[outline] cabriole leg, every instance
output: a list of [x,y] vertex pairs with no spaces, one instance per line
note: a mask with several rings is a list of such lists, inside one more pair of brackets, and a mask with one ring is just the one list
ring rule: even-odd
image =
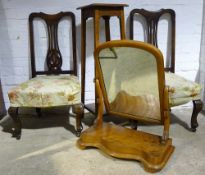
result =
[[13,134],[12,136],[16,138],[16,139],[20,139],[21,135],[21,131],[22,125],[19,117],[18,116],[18,108],[16,107],[10,107],[8,110],[8,112],[10,116],[13,120],[14,122],[14,127],[12,135]]
[[193,112],[191,118],[191,129],[194,133],[195,132],[197,127],[198,127],[197,117],[199,112],[201,111],[203,106],[203,102],[200,100],[193,100]]

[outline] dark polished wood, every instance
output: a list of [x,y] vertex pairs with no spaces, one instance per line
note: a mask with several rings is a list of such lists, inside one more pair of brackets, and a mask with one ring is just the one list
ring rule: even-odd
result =
[[[170,120],[168,98],[168,87],[165,86],[165,82],[163,62],[163,57],[160,51],[156,48],[149,44],[141,42],[137,42],[126,40],[119,41],[112,41],[104,43],[98,46],[95,50],[94,54],[96,65],[97,76],[95,80],[95,84],[97,92],[96,97],[97,97],[98,111],[96,120],[94,125],[87,129],[81,134],[80,138],[77,142],[77,144],[81,149],[85,149],[87,147],[94,147],[98,148],[104,152],[114,157],[125,159],[131,159],[140,161],[143,165],[145,170],[149,172],[156,172],[162,169],[166,164],[168,160],[172,154],[174,150],[174,146],[172,144],[172,139],[169,138],[169,130]],[[156,62],[158,80],[158,84],[160,111],[160,118],[156,120],[142,116],[130,114],[124,112],[114,111],[111,108],[111,103],[109,103],[101,64],[99,60],[99,54],[103,49],[110,48],[116,48],[119,47],[131,47],[144,50],[155,56],[153,58]],[[108,114],[114,114],[117,116],[130,119],[131,120],[139,120],[143,122],[148,122],[161,123],[164,127],[162,136],[147,133],[127,128],[113,124],[110,124],[103,122],[103,114],[104,104]],[[136,106],[134,104],[130,104],[128,108]],[[149,110],[154,110],[153,108]],[[152,113],[150,111],[150,116]],[[139,109],[140,111],[143,109]]]
[[[105,22],[105,31],[106,41],[110,41],[111,40],[110,33],[110,17],[117,16],[119,19],[121,39],[125,39],[125,32],[124,11],[124,7],[129,6],[126,4],[111,4],[97,3],[93,3],[95,4],[91,4],[84,6],[76,8],[80,10],[81,10],[81,84],[82,88],[81,95],[81,100],[84,105],[85,101],[85,87],[86,59],[86,22],[88,18],[93,18],[94,22],[94,48],[96,48],[100,43],[99,37],[100,31],[100,19],[103,18]],[[85,109],[86,107],[90,112],[95,113],[96,105],[96,98],[95,101],[94,107],[90,107],[90,105],[85,105]],[[95,75],[96,77],[96,72]]]
[[[77,71],[76,46],[76,38],[75,21],[75,17],[74,13],[70,12],[59,12],[61,13],[50,15],[52,14],[46,14],[41,12],[39,13],[31,13],[29,16],[29,23],[30,43],[31,62],[32,68],[32,77],[35,77],[36,75],[49,74],[72,74],[77,75]],[[48,47],[47,51],[46,60],[48,70],[44,71],[40,71],[36,70],[35,62],[35,58],[34,47],[35,46],[34,39],[34,35],[33,22],[35,19],[39,19],[39,18],[45,21],[47,31],[48,35]],[[61,70],[62,62],[62,55],[59,48],[58,41],[58,25],[61,20],[66,17],[70,19],[71,19],[72,27],[72,36],[73,62],[72,60],[73,65],[71,70]]]
[[132,129],[137,130],[138,126],[138,121],[134,120],[130,120],[129,123],[130,121],[130,125]]
[[91,4],[79,7],[76,9],[81,9],[90,8],[88,9],[93,8],[101,8],[101,9],[105,8],[106,11],[108,9],[106,8],[111,8],[111,10],[114,8],[122,7],[126,7],[129,5],[125,4],[114,4],[100,3],[94,3],[92,4]]
[[20,118],[18,116],[18,108],[14,107],[10,107],[8,110],[8,112],[11,118],[13,119],[14,123],[13,131],[12,136],[16,138],[16,139],[20,139],[21,138],[21,134],[22,124]]
[[146,29],[145,29],[147,37],[147,42],[154,45],[154,46],[158,47],[157,34],[158,36],[158,23],[161,17],[166,14],[170,15],[171,23],[171,46],[171,57],[170,64],[167,68],[166,66],[165,69],[166,71],[170,71],[174,73],[175,69],[175,11],[171,9],[162,9],[158,11],[150,11],[143,9],[133,9],[130,13],[130,39],[133,40],[134,38],[134,25],[133,27],[134,21],[134,17],[138,15],[141,15],[146,22]]
[[[29,23],[30,45],[31,62],[32,74],[32,78],[38,76],[36,75],[65,74],[70,74],[78,76],[77,75],[77,69],[76,46],[76,40],[75,15],[71,12],[62,12],[55,14],[46,14],[41,12],[39,13],[31,13],[29,16]],[[45,21],[47,31],[48,35],[48,47],[47,51],[46,58],[45,58],[48,70],[43,71],[39,71],[36,69],[35,58],[35,54],[34,31],[34,20],[40,19],[39,18]],[[68,18],[71,22],[72,26],[72,52],[73,58],[72,62],[73,64],[71,70],[62,70],[61,68],[63,61],[62,55],[58,44],[58,25],[61,20],[66,19],[64,18]],[[17,138],[18,139],[20,139],[21,133],[21,127],[22,127],[20,119],[18,116],[18,108],[10,107],[9,109],[9,113],[12,118],[14,122],[14,127],[13,136]],[[74,114],[76,114],[76,135],[79,136],[82,130],[82,126],[81,121],[83,113],[82,110],[81,104],[77,104],[72,106]],[[36,108],[36,111],[39,117],[41,116],[41,108]]]
[[1,83],[1,79],[0,81],[0,119],[6,115],[6,110],[3,96],[2,88]]
[[[170,22],[169,20],[171,27],[170,26],[171,32],[171,37],[170,41],[171,47],[171,52],[170,58],[169,56],[170,61],[167,61],[171,64],[167,67],[165,67],[165,71],[175,72],[175,42],[176,28],[176,24],[175,17],[176,19],[175,11],[171,9],[161,9],[158,11],[150,11],[143,9],[133,9],[130,13],[130,39],[134,40],[134,26],[133,26],[135,18],[134,20],[134,18],[135,16],[140,15],[146,22],[147,28],[145,29],[147,36],[147,40],[146,42],[150,43],[157,47],[158,47],[157,34],[158,36],[158,25],[160,18],[161,17],[166,14],[168,14],[170,17]],[[197,118],[198,114],[202,109],[203,105],[203,102],[200,100],[194,100],[193,103],[193,111],[191,119],[191,129],[192,131],[196,131],[196,129],[198,126]]]
[[40,117],[42,116],[41,109],[42,108],[36,108],[36,112],[39,118]]
[[198,127],[197,117],[199,112],[202,110],[203,106],[203,102],[200,100],[193,100],[193,112],[191,118],[191,128],[193,132],[195,132],[197,127]]

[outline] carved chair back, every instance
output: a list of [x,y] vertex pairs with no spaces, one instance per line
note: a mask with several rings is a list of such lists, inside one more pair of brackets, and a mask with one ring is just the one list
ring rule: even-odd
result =
[[[48,74],[72,74],[77,75],[76,50],[76,38],[75,21],[75,17],[73,13],[71,12],[61,12],[57,14],[46,14],[41,12],[39,13],[31,13],[29,17],[29,24],[30,44],[31,61],[32,77],[34,77],[37,75]],[[73,64],[69,70],[62,70],[62,63],[63,61],[61,52],[59,48],[58,39],[58,25],[61,20],[66,17],[67,17],[71,19],[72,31],[72,54],[73,58],[72,63]],[[43,71],[40,71],[36,69],[36,63],[35,56],[36,58],[35,51],[35,46],[34,39],[35,41],[34,34],[34,20],[39,18],[45,21],[47,31],[48,45],[46,57],[46,62],[47,70]]]
[[154,45],[156,47],[158,47],[158,26],[160,18],[161,17],[166,14],[170,15],[170,19],[172,19],[168,22],[171,22],[171,27],[168,29],[171,29],[171,40],[170,38],[171,50],[170,56],[168,59],[168,64],[165,68],[165,71],[169,71],[174,73],[175,69],[175,14],[174,10],[170,9],[162,9],[158,11],[150,11],[143,9],[133,9],[130,13],[130,39],[134,40],[134,17],[138,15],[144,18],[146,22],[146,30],[145,28],[146,42],[147,42]]

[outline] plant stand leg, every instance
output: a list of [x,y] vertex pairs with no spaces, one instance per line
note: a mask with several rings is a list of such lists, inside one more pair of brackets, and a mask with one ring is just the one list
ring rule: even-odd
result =
[[81,104],[77,104],[79,105],[75,105],[72,107],[73,111],[73,112],[76,116],[76,136],[79,137],[81,133],[81,132],[83,129],[82,122],[81,122],[83,115],[83,108]]

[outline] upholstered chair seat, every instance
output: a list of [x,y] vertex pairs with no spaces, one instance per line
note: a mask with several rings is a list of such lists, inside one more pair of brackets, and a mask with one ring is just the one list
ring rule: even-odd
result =
[[192,81],[186,79],[176,74],[169,72],[165,72],[165,77],[166,85],[169,86],[169,101],[170,107],[181,105],[189,102],[193,100],[195,100],[200,99],[200,95],[201,87],[200,85]]
[[39,76],[31,79],[25,82],[10,90],[8,94],[9,95],[10,103],[12,107],[40,107],[38,108],[50,107],[68,105],[80,104],[80,91],[81,93],[80,83],[77,77],[76,76],[68,75],[54,75],[50,76]]

